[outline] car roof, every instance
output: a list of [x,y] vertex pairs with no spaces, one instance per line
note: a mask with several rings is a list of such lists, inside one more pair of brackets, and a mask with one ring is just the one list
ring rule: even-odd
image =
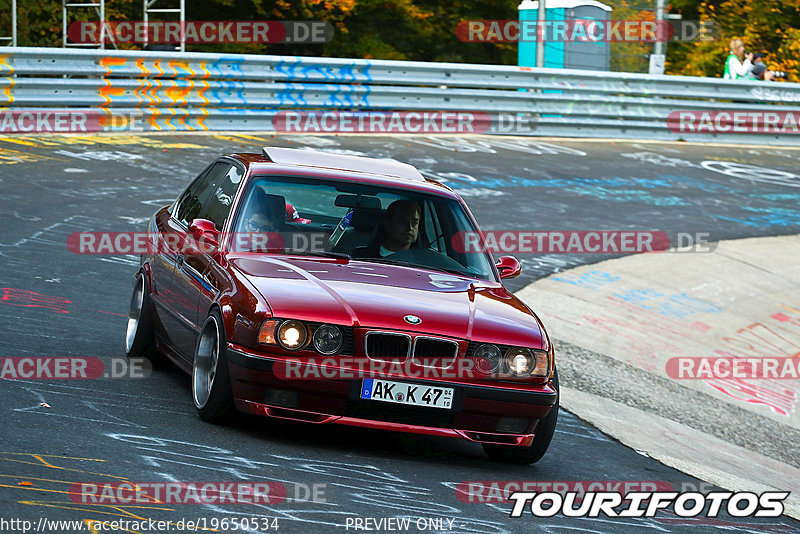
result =
[[263,154],[273,162],[279,164],[300,165],[349,171],[364,172],[423,182],[426,180],[416,168],[410,165],[389,159],[380,159],[338,154],[314,150],[295,149],[276,147],[262,147]]
[[249,168],[252,174],[273,174],[290,173],[294,175],[368,183],[378,185],[430,192],[457,198],[456,194],[448,187],[439,182],[425,177],[414,166],[393,160],[336,154],[316,150],[294,149],[278,147],[264,147],[262,154],[242,153],[226,155],[239,160]]

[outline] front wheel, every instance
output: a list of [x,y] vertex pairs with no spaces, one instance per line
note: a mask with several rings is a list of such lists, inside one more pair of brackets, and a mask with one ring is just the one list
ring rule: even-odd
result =
[[226,352],[227,345],[221,315],[215,309],[207,318],[203,325],[195,351],[192,376],[192,385],[193,401],[201,419],[207,422],[216,423],[231,415],[234,411],[232,391],[227,363]]
[[535,434],[532,444],[527,447],[489,444],[483,444],[484,452],[493,460],[517,464],[531,464],[540,460],[546,452],[552,439],[557,422],[560,400],[560,394],[557,370],[554,370],[553,385],[557,393],[556,402],[545,417],[539,421],[535,429]]

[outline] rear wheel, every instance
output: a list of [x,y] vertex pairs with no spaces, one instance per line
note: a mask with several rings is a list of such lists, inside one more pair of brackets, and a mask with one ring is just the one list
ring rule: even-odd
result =
[[553,436],[557,422],[560,398],[557,369],[553,377],[553,386],[557,393],[556,402],[545,417],[539,421],[535,429],[535,434],[532,444],[527,447],[489,444],[483,444],[484,449],[490,459],[515,464],[531,464],[540,460],[547,451]]
[[192,376],[192,393],[195,406],[201,419],[207,422],[216,423],[231,415],[234,411],[233,399],[227,362],[226,351],[227,345],[221,315],[215,309],[207,318],[203,325],[195,351]]
[[130,303],[126,333],[126,355],[130,358],[146,357],[155,363],[159,358],[155,348],[155,338],[150,299],[150,291],[147,275],[140,271],[137,275]]

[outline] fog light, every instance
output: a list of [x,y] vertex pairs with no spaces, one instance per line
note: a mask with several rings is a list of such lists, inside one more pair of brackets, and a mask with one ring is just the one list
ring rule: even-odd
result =
[[501,353],[497,346],[490,344],[483,344],[478,347],[473,354],[472,358],[475,362],[476,368],[480,371],[484,372],[487,374],[495,374],[500,372],[502,360]]
[[298,405],[298,393],[294,391],[274,389],[265,389],[263,398],[264,404],[272,405],[290,408],[296,408]]
[[320,353],[326,355],[336,354],[341,348],[343,343],[343,336],[341,331],[338,327],[331,325],[322,325],[316,329],[313,335],[313,343],[316,350]]
[[277,332],[277,337],[280,345],[289,350],[296,350],[305,346],[308,339],[307,329],[304,324],[299,321],[293,320],[289,320],[281,323]]
[[525,433],[530,424],[530,419],[517,417],[501,417],[497,425],[496,432],[520,434]]

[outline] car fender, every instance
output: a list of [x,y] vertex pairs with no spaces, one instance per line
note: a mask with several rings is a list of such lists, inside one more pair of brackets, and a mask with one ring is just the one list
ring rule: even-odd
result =
[[[228,264],[228,272],[233,282],[232,286],[220,292],[209,306],[208,315],[215,309],[219,310],[223,318],[226,339],[241,341],[236,334],[236,322],[239,315],[251,319],[258,319],[262,320],[274,316],[265,298],[235,269]],[[250,293],[257,301],[256,310],[245,309],[241,303],[243,295]]]

